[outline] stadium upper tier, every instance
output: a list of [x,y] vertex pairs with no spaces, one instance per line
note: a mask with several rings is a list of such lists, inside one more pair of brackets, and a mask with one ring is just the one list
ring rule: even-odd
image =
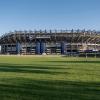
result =
[[39,41],[50,42],[50,41],[54,42],[59,41],[59,42],[64,41],[68,43],[93,43],[100,44],[100,32],[93,31],[77,30],[53,30],[55,31],[51,30],[47,31],[48,30],[41,31],[43,30],[38,31],[34,30],[36,31],[20,31],[10,32],[1,36],[0,39],[0,44],[6,44],[11,43],[11,44],[19,42],[20,43],[34,42]]

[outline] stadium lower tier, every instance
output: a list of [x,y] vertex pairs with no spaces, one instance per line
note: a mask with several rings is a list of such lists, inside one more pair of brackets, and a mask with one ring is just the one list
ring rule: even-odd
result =
[[65,54],[70,54],[68,53],[72,54],[82,52],[96,52],[94,51],[99,52],[100,50],[100,44],[93,44],[87,43],[89,44],[83,43],[67,43],[63,42],[49,43],[41,42],[38,42],[34,43],[24,43],[8,44],[2,44],[1,47],[1,54],[19,54],[26,55],[30,54],[28,55],[32,55],[39,54],[37,55],[45,54],[49,55],[50,54],[60,54],[64,55]]

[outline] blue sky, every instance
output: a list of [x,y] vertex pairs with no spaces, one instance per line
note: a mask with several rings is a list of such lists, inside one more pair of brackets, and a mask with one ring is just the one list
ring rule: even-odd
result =
[[6,32],[17,30],[31,30],[38,29],[36,30],[43,29],[73,29],[93,29],[100,30],[100,0],[0,0],[0,35],[5,33]]

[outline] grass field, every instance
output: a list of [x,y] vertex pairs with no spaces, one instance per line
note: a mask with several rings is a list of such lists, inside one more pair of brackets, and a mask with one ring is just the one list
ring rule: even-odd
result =
[[20,57],[18,56],[0,56],[0,100],[100,100],[100,58],[86,58],[88,59],[82,58],[77,58],[57,57],[44,57],[24,56]]

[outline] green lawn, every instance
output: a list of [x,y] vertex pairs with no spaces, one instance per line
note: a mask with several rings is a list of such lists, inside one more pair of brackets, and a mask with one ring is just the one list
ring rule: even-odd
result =
[[88,59],[82,58],[78,58],[58,57],[34,57],[21,56],[23,57],[15,56],[0,56],[0,100],[100,100],[100,58],[86,58]]

